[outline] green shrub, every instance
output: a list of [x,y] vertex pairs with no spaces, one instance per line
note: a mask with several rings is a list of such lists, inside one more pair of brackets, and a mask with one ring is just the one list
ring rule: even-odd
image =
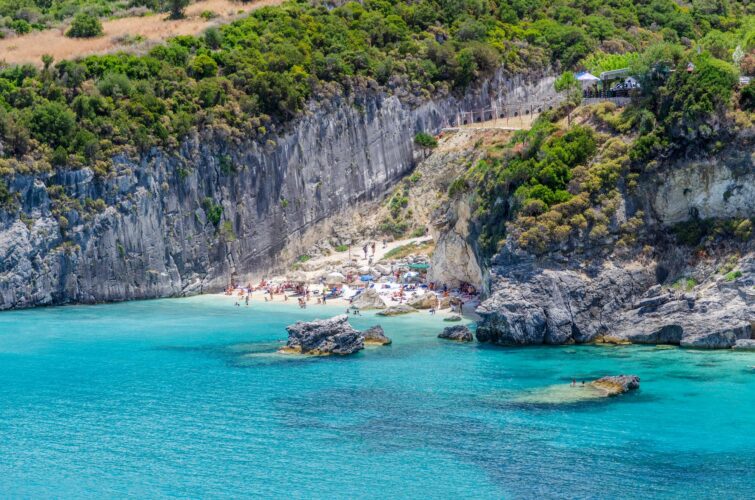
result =
[[0,179],[0,208],[7,210],[10,210],[13,206],[15,202],[15,197],[10,191],[7,186],[6,182]]
[[106,73],[97,83],[97,87],[102,95],[116,99],[128,97],[131,93],[132,89],[132,85],[130,79],[125,74],[119,73]]
[[30,114],[29,121],[29,129],[34,138],[55,148],[59,146],[67,146],[72,137],[76,124],[76,115],[66,106],[58,102],[46,102],[33,107]]
[[439,142],[431,135],[424,132],[420,132],[415,135],[414,140],[415,144],[421,148],[427,150],[436,148]]
[[303,263],[309,261],[312,257],[308,255],[304,254],[299,256],[298,256],[296,260],[299,263]]
[[743,109],[751,112],[755,110],[755,81],[752,81],[740,91],[740,105]]
[[189,72],[197,79],[207,78],[215,76],[218,71],[218,66],[214,59],[204,54],[201,54],[192,59],[189,65]]
[[17,19],[12,21],[11,21],[8,27],[15,31],[18,34],[24,34],[28,33],[32,30],[32,26],[26,20],[22,19]]
[[685,277],[677,280],[672,286],[673,289],[688,292],[694,289],[694,288],[699,283],[693,278],[689,277]]
[[737,223],[734,230],[734,235],[742,241],[747,241],[752,237],[753,229],[753,222],[749,219],[744,219]]
[[185,15],[185,9],[189,4],[191,0],[165,0],[169,8],[170,14],[170,19],[182,19]]
[[349,246],[348,245],[340,244],[336,246],[335,249],[338,252],[344,252],[348,250],[349,248]]
[[233,226],[232,222],[226,219],[221,225],[219,229],[219,233],[222,239],[227,242],[232,242],[236,241],[236,235]]
[[397,238],[403,236],[406,232],[408,228],[408,224],[404,221],[397,220],[390,218],[385,218],[381,223],[378,228],[381,233],[390,235]]
[[214,203],[213,199],[207,196],[203,201],[203,208],[205,212],[207,220],[217,228],[220,222],[222,216],[223,210],[222,206]]
[[74,16],[69,29],[68,30],[65,36],[77,38],[89,38],[99,36],[103,34],[103,26],[98,18],[85,12],[80,12]]
[[738,270],[734,271],[732,271],[727,273],[724,277],[725,281],[729,282],[733,281],[742,276],[742,272]]

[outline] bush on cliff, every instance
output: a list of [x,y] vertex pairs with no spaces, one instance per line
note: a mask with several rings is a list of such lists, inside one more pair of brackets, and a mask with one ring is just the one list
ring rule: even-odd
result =
[[96,16],[83,12],[76,15],[73,19],[70,27],[66,32],[66,36],[74,38],[89,38],[99,36],[103,34],[103,27],[101,22]]

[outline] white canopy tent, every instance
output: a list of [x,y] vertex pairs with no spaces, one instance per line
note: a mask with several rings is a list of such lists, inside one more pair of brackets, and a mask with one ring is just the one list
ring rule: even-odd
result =
[[600,78],[597,77],[588,72],[582,72],[575,74],[576,78],[580,83],[583,89],[589,88],[601,81]]

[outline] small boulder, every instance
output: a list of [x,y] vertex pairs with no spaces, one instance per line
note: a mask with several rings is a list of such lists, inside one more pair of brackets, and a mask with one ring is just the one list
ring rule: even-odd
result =
[[738,339],[732,348],[735,350],[748,351],[755,351],[755,339]]
[[455,315],[450,315],[444,318],[443,321],[448,322],[457,322],[462,320],[462,317],[454,314]]
[[377,313],[377,315],[384,316],[396,316],[416,312],[418,310],[406,304],[400,304],[398,305],[391,306]]
[[392,343],[391,339],[386,336],[382,327],[378,325],[375,325],[362,332],[364,339],[364,343],[367,345],[388,345]]
[[309,322],[298,322],[287,327],[289,336],[287,345],[279,351],[285,353],[297,353],[322,356],[334,354],[341,355],[353,354],[364,348],[364,337],[348,323],[348,316],[344,314],[325,320],[317,320]]
[[640,385],[640,380],[638,376],[632,375],[619,375],[617,376],[606,376],[591,382],[592,386],[605,392],[605,396],[615,396],[633,390],[638,389]]
[[382,309],[386,308],[386,305],[375,289],[370,288],[361,293],[351,304],[361,310]]
[[731,348],[736,344],[737,340],[750,339],[752,328],[750,322],[744,322],[737,324],[722,325],[720,328],[709,326],[703,332],[701,327],[691,332],[683,337],[680,344],[683,347],[703,349],[722,349]]
[[455,325],[453,326],[447,327],[437,336],[440,338],[452,340],[462,342],[470,342],[473,340],[473,336],[469,328],[463,325]]
[[438,299],[434,293],[430,293],[428,292],[411,299],[407,303],[408,305],[417,309],[429,309],[435,307],[439,305]]

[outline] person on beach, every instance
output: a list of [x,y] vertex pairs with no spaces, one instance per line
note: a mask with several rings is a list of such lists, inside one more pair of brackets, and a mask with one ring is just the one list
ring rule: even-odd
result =
[[577,386],[576,385],[576,379],[573,379],[571,385],[573,387]]
[[325,305],[326,305],[326,295],[323,295],[322,298],[322,304]]
[[387,240],[384,238],[382,241],[383,245],[383,249],[387,248]]
[[249,294],[246,294],[245,301],[245,305],[248,306],[249,306],[249,303],[250,299]]
[[375,254],[376,248],[376,244],[377,243],[373,242],[371,244],[371,251],[373,257]]
[[368,249],[368,247],[366,243],[363,247],[364,258],[367,259]]

